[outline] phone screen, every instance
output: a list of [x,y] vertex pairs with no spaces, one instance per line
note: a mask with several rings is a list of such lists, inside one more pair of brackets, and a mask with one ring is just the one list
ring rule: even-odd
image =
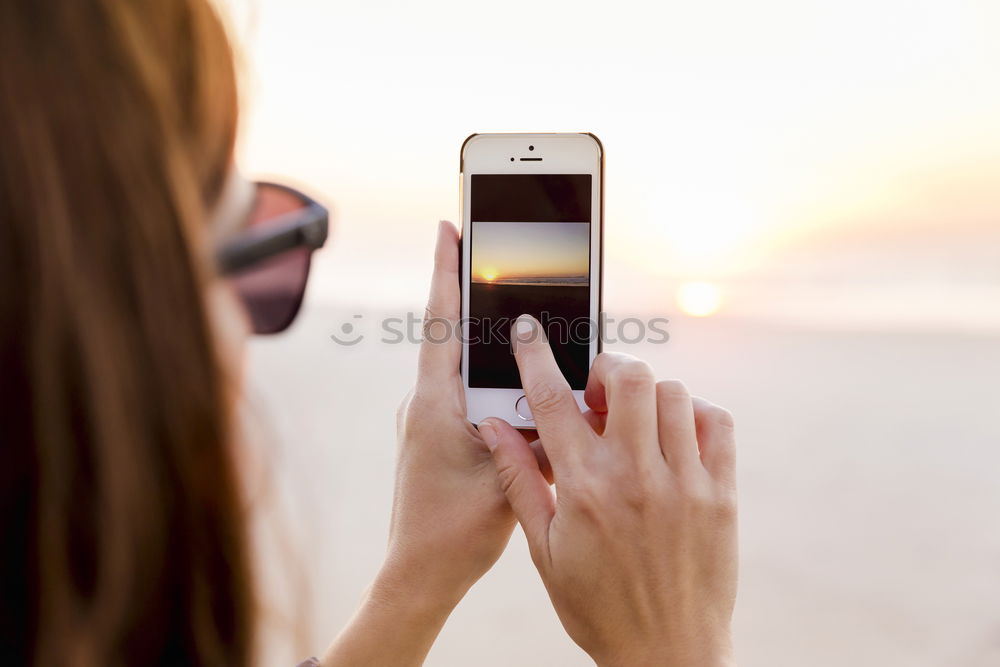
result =
[[511,345],[510,328],[517,316],[527,313],[535,317],[545,330],[556,360],[572,389],[583,390],[587,382],[592,324],[590,309],[590,280],[592,193],[591,174],[472,174],[471,179],[471,252],[469,310],[469,386],[476,388],[518,388],[522,386]]

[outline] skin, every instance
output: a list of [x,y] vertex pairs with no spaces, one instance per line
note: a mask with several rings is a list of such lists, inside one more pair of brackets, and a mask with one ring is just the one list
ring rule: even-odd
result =
[[733,423],[728,411],[700,399],[692,399],[679,381],[657,381],[649,365],[626,354],[600,354],[592,367],[585,395],[587,404],[605,426],[597,429],[582,416],[536,321],[523,315],[515,326],[515,353],[528,400],[559,492],[556,498],[543,476],[524,436],[500,419],[491,419],[479,427],[494,455],[501,484],[525,532],[533,560],[568,635],[600,665],[734,665],[730,636],[730,623],[735,600],[737,576],[736,506]]
[[[729,413],[701,399],[692,399],[678,381],[656,382],[649,366],[627,355],[601,354],[595,362],[585,396],[591,411],[581,414],[535,321],[524,316],[515,354],[540,434],[520,431],[493,417],[476,428],[468,422],[459,365],[462,345],[454,335],[445,343],[422,343],[416,386],[402,403],[397,416],[398,456],[392,519],[386,559],[354,617],[325,652],[322,665],[421,665],[453,607],[502,554],[517,520],[522,524],[535,564],[567,633],[600,665],[731,665],[730,621],[736,592],[736,521],[733,426]],[[427,316],[431,327],[456,326],[460,316],[458,233],[451,224],[440,224]],[[443,329],[430,329],[431,339],[444,340]],[[556,482],[558,500],[549,485]]]
[[456,327],[460,314],[458,235],[452,224],[442,223],[439,228],[434,271],[425,321],[433,322],[419,353],[417,384],[400,406],[397,414],[398,454],[392,518],[386,559],[356,615],[328,649],[322,662],[326,665],[420,665],[451,611],[468,590],[498,559],[511,535],[516,519],[499,484],[492,456],[475,427],[467,420],[464,392],[459,371],[461,345],[458,337],[445,335],[444,327]]

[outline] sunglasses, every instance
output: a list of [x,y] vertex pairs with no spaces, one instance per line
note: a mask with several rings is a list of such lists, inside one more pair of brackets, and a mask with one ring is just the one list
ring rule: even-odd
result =
[[329,213],[326,208],[298,190],[274,183],[260,182],[254,184],[255,190],[254,204],[244,231],[217,250],[216,259],[220,273],[228,279],[246,308],[255,334],[274,334],[286,330],[294,320],[301,306],[309,273],[313,251],[323,246],[328,236]]

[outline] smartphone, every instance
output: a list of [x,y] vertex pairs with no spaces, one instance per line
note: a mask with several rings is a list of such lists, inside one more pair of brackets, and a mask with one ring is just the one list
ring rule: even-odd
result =
[[512,348],[511,326],[520,314],[531,314],[542,324],[556,359],[581,409],[590,366],[600,349],[603,217],[603,146],[595,135],[583,133],[551,133],[547,134],[475,134],[466,139],[461,150],[462,255],[462,373],[469,421],[476,424],[488,417],[500,417],[517,428],[534,429],[534,421],[522,387]]

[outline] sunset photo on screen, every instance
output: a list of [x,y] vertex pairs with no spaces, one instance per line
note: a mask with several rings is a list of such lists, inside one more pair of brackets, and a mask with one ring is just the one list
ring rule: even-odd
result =
[[[574,322],[585,323],[589,315],[590,224],[586,222],[474,222],[472,226],[472,263],[470,294],[470,311],[475,332],[485,334],[499,322],[511,322],[524,312],[540,320],[548,335],[558,362],[572,387],[585,384],[588,365],[589,343],[585,340],[567,340]],[[491,339],[471,345],[470,385],[485,387],[520,387],[520,380],[508,344],[502,340]]]
[[589,283],[589,244],[590,224],[586,222],[474,222],[473,227],[472,270],[472,283],[492,285],[551,286],[586,287]]

